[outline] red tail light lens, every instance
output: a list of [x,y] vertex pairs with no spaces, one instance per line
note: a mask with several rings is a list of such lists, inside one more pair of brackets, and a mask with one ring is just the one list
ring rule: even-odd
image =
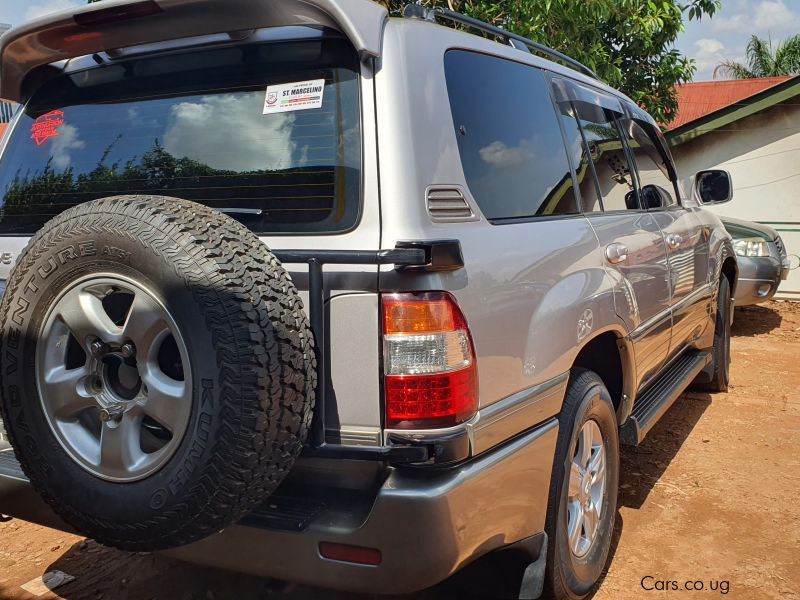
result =
[[477,370],[472,340],[463,314],[451,295],[443,291],[411,294],[387,294],[382,296],[384,344],[384,381],[386,408],[386,425],[391,428],[424,429],[454,426],[471,418],[477,410]]

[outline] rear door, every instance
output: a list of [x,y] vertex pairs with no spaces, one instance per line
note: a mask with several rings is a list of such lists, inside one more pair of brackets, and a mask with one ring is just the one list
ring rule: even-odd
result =
[[[0,277],[5,279],[26,242],[51,217],[76,204],[103,197],[125,194],[173,196],[206,204],[244,223],[273,249],[377,249],[380,239],[375,145],[361,142],[376,139],[371,74],[347,41],[314,29],[292,28],[244,45],[124,59],[121,63],[101,54],[89,65],[79,59],[67,67],[66,74],[46,84],[22,110],[0,160],[0,258]],[[328,335],[337,364],[327,365],[330,438],[345,441],[350,430],[359,441],[379,443],[380,423],[377,266],[326,266],[330,328]],[[286,264],[308,307],[306,265]],[[281,105],[286,91],[293,102]],[[296,89],[304,101],[294,102]]]
[[624,119],[622,123],[630,153],[636,166],[637,183],[642,203],[662,230],[667,251],[670,275],[669,280],[673,317],[673,330],[669,356],[675,355],[700,335],[707,320],[706,303],[711,293],[708,283],[708,246],[709,230],[705,228],[693,210],[685,208],[677,201],[678,195],[673,164],[659,131],[653,124],[644,118],[637,118],[634,113],[633,117]]
[[554,89],[568,144],[573,153],[580,186],[582,208],[596,232],[607,270],[616,283],[615,303],[618,315],[628,324],[634,344],[639,381],[646,379],[661,367],[669,350],[671,324],[670,311],[669,267],[662,233],[654,216],[640,207],[632,167],[624,147],[619,121],[622,116],[622,107],[618,99],[568,80],[555,79]]

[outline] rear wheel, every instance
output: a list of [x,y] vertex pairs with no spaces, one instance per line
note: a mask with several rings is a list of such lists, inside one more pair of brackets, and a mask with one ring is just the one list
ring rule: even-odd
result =
[[185,544],[211,534],[236,521],[269,496],[289,470],[300,451],[310,422],[316,376],[311,336],[298,294],[288,275],[258,237],[233,220],[202,205],[169,198],[131,196],[93,201],[64,212],[33,238],[15,268],[0,306],[0,385],[2,416],[24,471],[40,494],[71,526],[100,542],[130,550],[152,550]]
[[572,375],[559,419],[560,428],[552,477],[547,520],[548,556],[546,585],[554,597],[560,599],[577,599],[585,597],[600,578],[609,553],[615,520],[619,469],[619,455],[617,422],[611,398],[601,379],[591,371],[576,369]]

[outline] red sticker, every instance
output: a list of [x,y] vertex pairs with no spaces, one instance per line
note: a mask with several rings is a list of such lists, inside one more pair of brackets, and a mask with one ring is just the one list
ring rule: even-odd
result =
[[31,127],[31,138],[36,141],[37,145],[41,145],[50,138],[59,136],[57,128],[64,124],[64,113],[60,110],[54,110],[41,116],[35,120]]

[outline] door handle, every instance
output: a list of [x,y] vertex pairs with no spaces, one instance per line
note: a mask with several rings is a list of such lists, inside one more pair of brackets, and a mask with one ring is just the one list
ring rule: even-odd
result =
[[680,235],[674,234],[668,234],[666,238],[667,245],[673,250],[678,248],[683,243],[683,239]]
[[613,243],[606,246],[605,251],[606,257],[609,263],[614,264],[618,264],[624,262],[628,256],[628,249],[624,244],[618,243]]

